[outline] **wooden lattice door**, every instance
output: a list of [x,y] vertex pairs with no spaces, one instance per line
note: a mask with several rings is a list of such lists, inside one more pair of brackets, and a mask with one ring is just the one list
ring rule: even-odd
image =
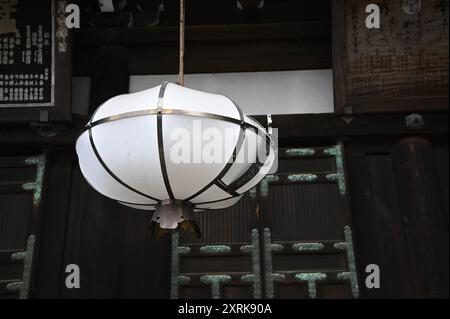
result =
[[343,146],[339,144],[326,147],[279,149],[279,167],[276,174],[266,176],[260,184],[249,192],[237,205],[221,211],[196,214],[195,218],[204,233],[200,240],[188,234],[174,234],[172,240],[171,298],[358,298],[359,291],[353,242],[349,201],[346,183]]
[[36,250],[41,220],[41,201],[45,171],[45,155],[29,157],[0,157],[0,298],[19,298],[24,299],[30,297],[32,285],[33,266],[36,255]]
[[276,175],[267,176],[260,186],[260,195],[262,223],[264,228],[263,242],[264,282],[266,298],[358,298],[359,292],[351,226],[349,198],[347,192],[343,146],[339,144],[328,147],[301,148],[295,149],[282,149],[279,153],[279,166]]

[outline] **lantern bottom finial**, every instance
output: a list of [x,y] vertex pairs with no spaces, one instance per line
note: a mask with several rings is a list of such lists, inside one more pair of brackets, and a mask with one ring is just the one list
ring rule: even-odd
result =
[[200,230],[196,223],[191,218],[193,210],[193,205],[187,201],[171,199],[162,202],[158,205],[152,219],[152,236],[160,237],[169,231],[178,228],[181,230],[192,230],[199,238],[201,235]]

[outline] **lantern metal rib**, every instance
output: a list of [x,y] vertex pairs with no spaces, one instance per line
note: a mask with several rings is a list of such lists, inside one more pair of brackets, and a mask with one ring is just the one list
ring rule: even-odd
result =
[[148,204],[139,203],[125,202],[127,201],[116,200],[118,203],[125,204],[133,205],[138,206],[155,206],[158,204],[156,203],[146,203]]
[[[193,195],[185,199],[185,201],[190,201],[207,190],[213,185],[215,185],[232,196],[208,202],[195,203],[194,205],[199,205],[212,203],[216,203],[237,197],[246,193],[247,192],[239,193],[238,194],[237,189],[243,186],[255,176],[259,171],[263,164],[259,162],[255,163],[245,172],[232,183],[230,185],[226,185],[221,179],[231,167],[234,161],[228,166],[223,174],[219,174],[221,178],[217,178],[207,185],[200,191]],[[92,144],[94,152],[102,165],[107,172],[120,183],[124,186],[135,192],[158,202],[158,203],[162,201],[160,200],[149,196],[133,188],[122,181],[110,170],[101,158],[97,151],[95,144]],[[117,200],[117,202],[127,204],[139,206],[152,206],[156,204],[144,204],[121,201]],[[105,122],[100,123],[103,119],[102,120],[94,121],[88,129],[89,129]],[[254,126],[248,123],[244,123],[252,126],[250,128],[254,128],[256,132],[265,132]],[[233,157],[237,156],[236,149],[238,145],[237,145],[233,153]],[[163,148],[161,147],[162,143],[159,142],[159,151],[161,152]],[[114,117],[109,117],[112,121],[122,119],[120,118],[111,119]],[[166,169],[161,173],[166,174],[170,186]],[[237,108],[240,112],[240,109],[237,105],[233,103]],[[253,169],[256,165],[259,169],[257,170]],[[91,131],[89,131],[90,139],[92,135]],[[239,144],[242,146],[243,138]],[[158,110],[152,114],[157,114]],[[169,190],[168,193],[170,197]]]
[[[220,202],[240,196],[249,191],[247,191],[240,193],[237,192],[237,189],[241,188],[247,183],[255,176],[259,173],[261,168],[265,164],[257,160],[257,162],[252,164],[245,172],[234,181],[231,184],[227,185],[221,180],[217,180],[214,184],[232,196],[225,198],[217,200],[199,203],[194,204],[196,205],[208,204]],[[269,156],[270,152],[270,145],[268,145],[266,155]],[[270,140],[266,139],[266,143],[270,144]],[[255,129],[256,133],[260,130]]]
[[[209,201],[198,203],[195,204],[195,206],[197,206],[207,204],[218,203],[222,201],[224,201],[235,198],[237,196],[230,196],[225,198]],[[211,210],[214,210],[212,207]],[[245,193],[244,191],[243,195]],[[209,208],[208,210],[210,210]]]
[[[229,194],[233,196],[237,196],[241,195],[246,192],[238,193],[237,190],[249,182],[252,178],[258,174],[265,161],[261,163],[258,158],[257,161],[250,166],[246,172],[245,172],[239,177],[234,181],[227,186],[222,180],[217,181],[222,185],[215,184],[223,190]],[[268,139],[266,134],[266,155],[269,156],[270,152],[270,139]],[[258,134],[259,130],[255,128],[255,133]]]
[[[219,184],[221,179],[229,170],[233,164],[236,157],[242,146],[244,140],[246,128],[242,125],[245,123],[243,114],[239,106],[230,100],[236,108],[239,113],[240,119],[240,127],[238,139],[235,147],[230,159],[220,173],[208,184],[203,188],[185,200],[189,201],[197,197],[209,189],[212,185],[216,185],[217,187],[222,188]],[[226,188],[222,190],[227,192]],[[232,195],[234,194],[229,194]]]
[[234,190],[228,187],[223,181],[219,179],[215,183],[215,185],[221,189],[234,197],[240,196],[242,194],[237,193],[236,190]]
[[242,187],[252,179],[252,178],[258,174],[261,168],[264,164],[265,163],[262,163],[257,160],[257,162],[253,163],[244,174],[243,174],[237,179],[230,184],[225,186],[229,191],[227,192],[233,192],[237,193],[237,189],[241,188]]
[[[117,115],[111,116],[95,121],[90,121],[80,135],[85,131],[91,129],[96,126],[106,123],[123,119],[147,115],[158,115],[158,109],[149,109],[147,110],[122,113]],[[170,115],[184,115],[198,117],[203,117],[225,121],[237,124],[242,122],[233,118],[202,112],[196,112],[174,109],[161,109],[159,113]],[[202,191],[190,196],[186,201],[190,201],[208,189],[214,184],[232,196],[212,201],[197,203],[194,205],[199,205],[211,203],[215,203],[227,200],[245,193],[238,193],[229,185],[225,185],[223,182],[219,185],[216,184],[217,178],[202,189]],[[141,195],[144,194],[127,185],[115,175],[111,175],[111,171],[104,162],[100,159],[99,155],[97,155],[101,164],[110,175],[116,179],[119,183]],[[251,128],[255,130],[255,132],[264,134],[266,137],[266,142],[270,142],[270,137],[267,136],[266,132],[246,121],[242,126],[246,128]],[[132,203],[116,200],[119,202],[139,206],[152,205],[154,204],[146,204]],[[232,183],[234,185],[241,183],[239,181],[248,173],[246,172]],[[146,195],[142,195],[144,196],[159,202],[161,200],[152,198]],[[242,115],[240,108],[233,102],[233,103]],[[94,112],[92,119],[96,116]],[[253,120],[253,117],[247,116]]]
[[[223,121],[242,125],[246,128],[252,128],[259,131],[263,133],[267,136],[266,132],[260,129],[252,124],[247,122],[243,123],[239,120],[229,117],[210,113],[204,112],[199,112],[189,111],[178,109],[168,109],[166,108],[161,110],[161,115],[182,115],[194,117],[206,118],[210,119]],[[140,116],[153,115],[158,115],[158,110],[153,108],[139,111],[127,112],[107,117],[88,123],[83,130],[80,135],[85,131],[89,129],[98,125],[115,121],[123,119],[131,118]]]
[[107,166],[98,152],[94,142],[91,129],[89,129],[89,140],[92,148],[97,159],[102,166],[107,172],[110,176],[114,178],[115,180],[128,189],[140,195],[155,201],[159,202],[160,200],[153,197],[138,190],[137,190],[124,182],[115,174],[111,171],[111,169]]
[[168,176],[164,151],[163,135],[162,124],[162,115],[161,111],[163,108],[163,103],[165,90],[169,82],[166,81],[162,83],[159,92],[157,111],[158,111],[157,118],[157,131],[159,158],[163,180],[168,194],[170,199],[174,199],[174,197]]

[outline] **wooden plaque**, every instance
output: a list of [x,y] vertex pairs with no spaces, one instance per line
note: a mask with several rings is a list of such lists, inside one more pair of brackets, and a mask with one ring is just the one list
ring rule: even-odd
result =
[[60,0],[1,0],[0,5],[0,122],[13,121],[25,121],[70,120],[71,116],[71,39],[65,23],[65,9],[67,5],[66,1]]
[[[333,0],[333,60],[335,91],[335,111],[341,113],[354,113],[400,111],[411,111],[448,109],[448,36],[449,28],[448,1],[438,0],[384,0],[380,1],[364,0]],[[367,28],[366,19],[371,13],[366,13],[366,6],[372,3],[378,5],[380,12],[380,28]]]

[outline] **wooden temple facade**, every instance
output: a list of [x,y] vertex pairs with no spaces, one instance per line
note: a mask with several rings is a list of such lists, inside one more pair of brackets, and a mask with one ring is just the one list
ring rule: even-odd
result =
[[[212,73],[332,69],[333,74],[334,112],[315,114],[278,114],[275,104],[272,113],[273,127],[278,128],[279,158],[278,172],[268,176],[236,205],[221,211],[195,214],[203,237],[175,232],[156,241],[149,235],[151,214],[122,206],[94,191],[80,173],[74,143],[93,111],[108,98],[128,92],[132,75],[173,74],[178,72],[178,0],[127,1],[129,5],[113,12],[102,12],[97,1],[80,1],[81,29],[64,28],[65,1],[47,0],[38,19],[29,14],[32,1],[18,0],[18,15],[12,13],[18,30],[41,25],[44,66],[31,64],[31,69],[22,68],[17,41],[14,49],[8,39],[21,36],[8,29],[6,9],[0,6],[1,81],[0,122],[0,298],[414,298],[448,298],[449,247],[448,66],[448,1],[417,1],[421,7],[409,7],[401,0],[376,1],[380,9],[381,28],[376,30],[365,27],[367,1],[345,0],[214,1],[186,0],[186,73]],[[73,77],[90,77],[89,108],[83,116],[73,111]],[[66,266],[74,263],[80,267],[80,288],[70,289],[66,285]],[[376,264],[380,271],[380,288],[368,288],[366,266]],[[23,80],[35,84],[25,93],[10,94]],[[254,116],[263,126],[268,123],[265,115]],[[9,63],[8,51],[16,53],[16,62]]]

